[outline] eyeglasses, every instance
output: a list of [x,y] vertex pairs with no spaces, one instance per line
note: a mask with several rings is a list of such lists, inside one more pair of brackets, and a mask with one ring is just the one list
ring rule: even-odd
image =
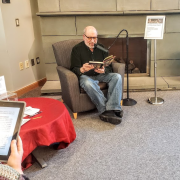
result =
[[97,40],[97,37],[89,37],[84,34],[89,41],[91,41],[93,38],[93,40]]

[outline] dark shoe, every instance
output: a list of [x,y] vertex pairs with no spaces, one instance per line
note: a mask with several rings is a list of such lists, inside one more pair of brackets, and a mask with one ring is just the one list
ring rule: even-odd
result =
[[123,117],[123,110],[114,110],[115,115],[121,118]]
[[108,122],[112,124],[115,124],[116,125],[121,123],[122,119],[120,117],[116,116],[114,112],[112,111],[106,111],[104,112],[99,116],[102,121]]

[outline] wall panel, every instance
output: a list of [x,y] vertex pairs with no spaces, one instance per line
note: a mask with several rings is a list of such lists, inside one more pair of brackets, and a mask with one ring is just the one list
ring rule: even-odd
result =
[[40,12],[53,12],[54,11],[55,12],[60,10],[59,7],[59,0],[38,0],[39,13]]
[[76,35],[75,21],[75,17],[71,16],[62,16],[60,17],[45,17],[41,18],[41,27],[42,35]]
[[179,7],[179,0],[152,0],[152,9],[150,10],[177,10]]
[[88,16],[84,17],[82,16],[78,16],[77,19],[76,23],[77,27],[77,33],[78,35],[82,35],[83,31],[84,28],[89,25],[95,26],[98,31],[99,34],[102,35],[116,35],[121,31],[119,30],[125,29],[127,30],[129,34],[142,34],[144,33],[146,18],[146,16]]
[[[167,33],[169,34],[164,34],[164,36],[162,40],[156,40],[156,59],[174,59],[172,60],[179,59],[180,61],[180,52],[179,48],[180,38],[180,33]],[[154,60],[154,39],[151,44],[152,45],[151,50],[151,60]]]
[[[157,60],[157,70],[156,68],[157,77],[159,76],[163,76],[167,77],[170,76],[168,77],[175,76],[180,76],[180,70],[179,72],[180,66],[180,61],[178,60]],[[151,61],[151,76],[154,76],[154,61]]]
[[166,24],[165,25],[166,29],[166,33],[175,32],[180,32],[180,15],[167,15],[166,18]]
[[65,11],[116,11],[116,0],[85,0],[60,0],[60,8],[62,12]]
[[42,39],[43,41],[43,45],[45,57],[45,63],[52,63],[56,62],[54,55],[53,48],[52,49],[52,44],[58,42],[58,41],[62,41],[72,39],[80,39],[83,37],[81,36],[77,37],[79,36],[43,36]]
[[133,0],[117,0],[117,11],[121,11],[132,10],[139,10],[137,11],[142,10],[150,10],[150,4],[151,0],[135,0],[137,1]]
[[58,81],[59,79],[59,77],[56,69],[57,65],[56,63],[52,64],[45,64],[46,73],[46,77],[48,81],[52,81],[53,80]]

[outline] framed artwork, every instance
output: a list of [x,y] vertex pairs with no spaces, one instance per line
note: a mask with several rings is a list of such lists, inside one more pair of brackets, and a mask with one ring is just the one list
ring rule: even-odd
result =
[[10,3],[10,0],[2,0],[2,3]]

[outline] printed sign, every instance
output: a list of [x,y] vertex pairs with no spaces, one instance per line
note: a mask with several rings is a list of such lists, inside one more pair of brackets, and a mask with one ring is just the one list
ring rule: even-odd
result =
[[0,76],[0,95],[4,94],[5,92],[6,94],[6,88],[4,76]]
[[146,24],[145,31],[144,39],[163,39],[164,29],[165,20],[165,16],[147,16],[146,20]]

